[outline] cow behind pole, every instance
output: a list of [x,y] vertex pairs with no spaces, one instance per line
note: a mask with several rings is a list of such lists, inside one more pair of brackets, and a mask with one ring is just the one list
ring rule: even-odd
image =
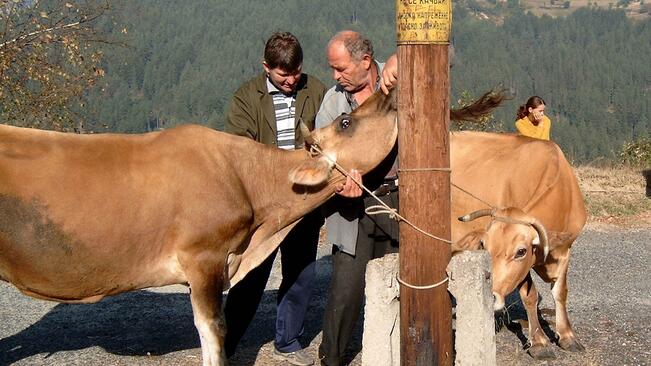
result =
[[[451,0],[424,1],[397,0],[398,68],[400,82],[398,86],[399,151],[400,171],[400,213],[421,229],[443,239],[450,240],[450,209],[449,86],[449,63],[448,54],[451,14]],[[424,235],[402,221],[400,227],[400,276],[403,284],[401,288],[401,365],[452,365],[451,303],[445,283],[431,289],[416,289],[415,286],[425,286],[437,283],[446,278],[446,268],[450,259],[450,245],[444,240],[438,240]]]

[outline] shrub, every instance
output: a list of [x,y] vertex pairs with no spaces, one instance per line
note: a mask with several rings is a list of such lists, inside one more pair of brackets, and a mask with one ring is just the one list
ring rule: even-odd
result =
[[651,138],[641,138],[634,141],[624,143],[620,149],[618,156],[621,163],[628,166],[636,168],[647,168],[651,167]]

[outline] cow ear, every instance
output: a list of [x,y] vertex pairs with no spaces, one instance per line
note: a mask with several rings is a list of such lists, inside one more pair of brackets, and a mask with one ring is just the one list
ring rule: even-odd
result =
[[486,243],[488,236],[486,230],[476,230],[467,234],[462,238],[451,245],[452,255],[465,250],[477,250],[484,249],[484,243]]
[[548,234],[549,246],[550,250],[551,250],[557,247],[569,244],[574,239],[574,235],[572,233],[566,232],[548,231],[547,234]]
[[332,163],[330,163],[328,159],[323,157],[316,159],[309,159],[305,161],[298,167],[289,172],[289,178],[291,182],[299,185],[314,186],[324,183],[329,177],[332,170]]

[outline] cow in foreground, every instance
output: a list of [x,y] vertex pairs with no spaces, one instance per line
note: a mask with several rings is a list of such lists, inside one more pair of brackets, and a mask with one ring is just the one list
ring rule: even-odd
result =
[[551,283],[556,310],[556,330],[559,346],[565,350],[578,351],[583,349],[572,329],[567,312],[567,276],[571,245],[580,233],[586,221],[586,212],[582,195],[572,168],[557,145],[552,142],[513,135],[466,132],[451,135],[451,151],[452,215],[461,221],[453,220],[452,229],[453,252],[470,249],[487,249],[492,258],[493,288],[496,310],[503,309],[506,295],[518,288],[528,316],[530,343],[529,353],[535,358],[553,358],[554,354],[538,320],[538,294],[529,271],[532,267],[545,282]]
[[[184,283],[190,286],[194,322],[200,335],[204,366],[226,364],[222,348],[225,329],[222,314],[222,290],[239,280],[273,251],[292,224],[333,195],[337,184],[343,181],[341,174],[331,174],[332,164],[322,156],[313,156],[307,151],[285,151],[199,126],[191,125],[140,135],[101,134],[97,135],[68,134],[0,125],[0,278],[13,284],[25,294],[42,299],[74,303],[94,303],[105,296],[148,287]],[[320,140],[323,152],[342,165],[367,172],[381,162],[393,146],[398,132],[392,97],[377,95],[352,115],[365,114],[366,118],[343,131],[336,122],[313,135],[328,135]]]
[[[368,172],[383,160],[393,148],[397,135],[395,96],[376,93],[350,115],[342,116],[327,127],[311,132],[302,130],[306,140],[319,145],[323,156],[307,151],[286,151],[195,125],[187,125],[160,132],[137,135],[102,134],[98,135],[77,135],[0,125],[0,279],[10,282],[25,294],[42,299],[74,303],[93,303],[106,296],[143,288],[183,283],[190,286],[194,322],[200,336],[204,366],[224,365],[226,361],[223,349],[225,330],[222,312],[222,290],[240,280],[270,254],[299,219],[332,196],[345,177],[333,169],[333,160],[345,168]],[[487,97],[457,112],[454,118],[472,118],[491,111],[502,99]]]

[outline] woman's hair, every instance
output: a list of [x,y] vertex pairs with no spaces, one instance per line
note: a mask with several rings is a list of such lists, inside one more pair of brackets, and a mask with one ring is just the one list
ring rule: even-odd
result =
[[264,59],[267,65],[272,69],[279,68],[285,71],[290,72],[297,70],[301,66],[303,59],[303,54],[301,46],[297,38],[292,34],[288,32],[276,32],[267,40],[264,52]]
[[520,106],[517,111],[517,119],[521,119],[528,116],[529,114],[528,108],[532,108],[534,109],[541,105],[546,105],[545,101],[540,97],[538,96],[532,96],[527,100],[526,104]]

